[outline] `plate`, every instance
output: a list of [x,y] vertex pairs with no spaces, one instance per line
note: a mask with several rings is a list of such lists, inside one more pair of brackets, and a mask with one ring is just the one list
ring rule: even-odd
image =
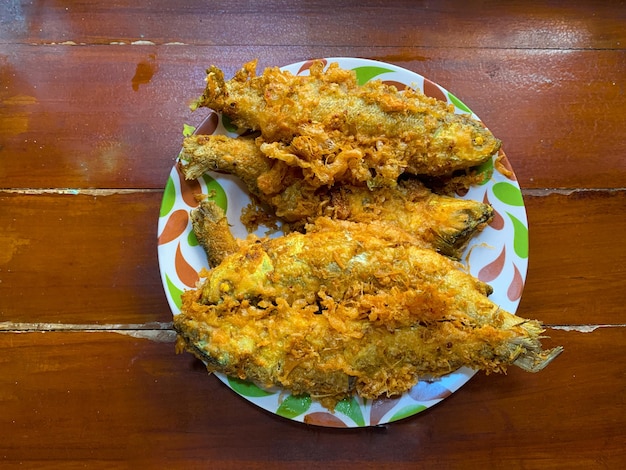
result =
[[[471,241],[463,256],[463,262],[474,276],[490,284],[495,291],[490,298],[502,308],[512,313],[516,311],[522,294],[528,265],[528,226],[522,195],[514,174],[502,150],[496,164],[496,156],[480,168],[484,182],[470,188],[466,194],[457,197],[488,202],[496,211],[493,222]],[[237,238],[244,238],[248,233],[240,220],[241,211],[250,201],[247,190],[235,177],[210,173],[194,181],[186,181],[175,164],[165,186],[158,224],[158,255],[161,277],[167,299],[173,315],[180,313],[180,296],[183,291],[195,287],[200,269],[208,267],[205,254],[193,234],[189,214],[197,204],[194,194],[212,192],[215,201],[224,208],[234,234]],[[358,397],[340,402],[333,414],[308,396],[294,396],[284,389],[262,389],[253,384],[219,374],[215,374],[224,384],[249,401],[274,414],[296,421],[327,427],[358,427],[382,425],[412,416],[437,404],[455,392],[475,374],[474,370],[462,368],[435,381],[422,381],[400,397],[365,400]],[[364,59],[339,57],[322,59],[327,63],[336,62],[343,68],[354,70],[360,84],[375,79],[402,86],[406,85],[422,90],[425,94],[453,104],[457,113],[465,113],[479,119],[464,103],[446,89],[416,73],[388,63]],[[208,109],[208,114],[197,130],[185,125],[185,133],[238,135],[226,118]],[[302,61],[281,68],[295,74],[307,74],[312,61]],[[267,229],[260,227],[256,234],[264,235]]]

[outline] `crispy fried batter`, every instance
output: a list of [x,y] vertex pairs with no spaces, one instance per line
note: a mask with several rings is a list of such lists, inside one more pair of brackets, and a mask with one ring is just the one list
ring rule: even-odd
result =
[[199,289],[184,293],[182,313],[174,317],[174,325],[179,335],[178,350],[188,350],[206,362],[209,371],[218,371],[267,386],[277,385],[297,393],[309,393],[331,409],[338,400],[355,393],[367,398],[400,394],[411,388],[421,375],[441,376],[463,366],[499,373],[512,363],[529,370],[537,370],[545,366],[561,349],[542,351],[540,343],[541,324],[505,312],[487,298],[491,288],[464,272],[461,265],[428,249],[415,246],[408,237],[382,233],[372,225],[320,219],[306,234],[293,233],[280,238],[249,240],[210,272]]
[[183,163],[181,169],[186,178],[193,179],[210,170],[237,175],[261,202],[273,208],[275,215],[289,224],[290,230],[302,230],[303,226],[321,216],[357,222],[377,222],[403,229],[420,239],[435,250],[458,259],[469,240],[493,218],[493,208],[481,202],[434,194],[416,179],[403,180],[393,188],[385,187],[370,189],[365,186],[343,185],[315,189],[307,186],[300,171],[269,159],[260,152],[257,141],[253,138],[232,138],[221,136],[200,136],[186,137],[181,156]]
[[458,259],[472,237],[482,230],[493,218],[493,208],[489,205],[478,201],[458,199],[453,197],[434,194],[417,180],[403,180],[396,188],[381,188],[373,191],[360,187],[341,186],[330,191],[330,201],[323,206],[323,215],[338,219],[356,222],[379,223],[383,230],[390,225],[404,230],[424,242],[426,246],[452,258]]
[[240,127],[260,131],[264,142],[260,149],[269,157],[302,169],[304,178],[313,186],[333,185],[336,181],[357,184],[366,183],[370,186],[394,186],[400,174],[407,172],[413,174],[444,175],[484,163],[498,151],[501,143],[481,123],[466,115],[454,114],[453,107],[413,89],[399,90],[376,79],[359,87],[354,72],[342,69],[334,62],[324,71],[324,62],[318,61],[311,66],[309,76],[296,76],[276,68],[268,68],[258,77],[255,72],[256,61],[248,62],[231,80],[225,80],[223,72],[213,65],[207,72],[206,89],[195,105],[208,107],[226,114]]
[[188,351],[205,362],[209,371],[217,371],[266,386],[277,385],[298,394],[308,393],[332,410],[340,399],[356,394],[368,399],[405,393],[422,377],[441,377],[463,366],[499,373],[512,364],[533,372],[545,367],[562,349],[541,350],[542,324],[505,312],[489,299],[491,287],[468,274],[462,265],[449,257],[458,257],[470,238],[492,219],[493,211],[489,205],[435,194],[413,176],[423,174],[449,188],[458,182],[451,172],[477,165],[492,157],[501,144],[476,120],[453,113],[451,107],[409,89],[401,91],[377,81],[358,87],[353,73],[331,64],[326,72],[319,61],[311,67],[311,77],[295,76],[272,67],[257,77],[252,61],[227,82],[217,67],[208,70],[206,91],[196,105],[210,107],[231,117],[238,126],[261,132],[259,137],[193,136],[185,140],[181,168],[187,178],[196,178],[207,170],[236,174],[259,201],[271,207],[276,215],[298,230],[276,238],[233,239],[222,210],[206,198],[192,214],[194,230],[206,251],[211,267],[198,287],[183,294],[182,312],[174,317],[178,352]]

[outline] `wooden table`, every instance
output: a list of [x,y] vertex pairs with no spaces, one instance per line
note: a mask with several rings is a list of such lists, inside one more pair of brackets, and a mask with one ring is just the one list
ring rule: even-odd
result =
[[[0,465],[4,468],[497,468],[617,468],[626,462],[626,115],[626,2],[618,1],[526,2],[410,2],[166,1],[11,1],[0,4]],[[377,427],[342,429],[303,425],[261,410],[229,390],[189,355],[175,355],[170,310],[164,296],[157,261],[157,223],[164,185],[180,147],[183,122],[196,126],[206,115],[189,111],[188,104],[202,92],[205,68],[214,63],[230,76],[247,60],[259,58],[259,68],[333,56],[364,57],[392,63],[426,76],[460,96],[502,141],[524,195],[530,230],[530,264],[519,316],[541,319],[548,327],[548,345],[562,344],[566,351],[544,371],[533,375],[512,368],[507,375],[479,375],[435,407],[404,420]]]

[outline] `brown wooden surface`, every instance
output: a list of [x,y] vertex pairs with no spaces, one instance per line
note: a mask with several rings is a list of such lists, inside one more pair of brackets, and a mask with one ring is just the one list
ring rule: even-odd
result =
[[[145,467],[156,468],[621,468],[626,461],[626,243],[626,3],[622,1],[522,2],[449,1],[445,2],[307,2],[33,1],[9,0],[0,4],[0,466],[11,468]],[[546,370],[536,375],[514,370],[500,377],[480,374],[440,404],[414,417],[378,428],[346,430],[305,426],[267,413],[235,395],[188,356],[174,355],[169,310],[162,290],[156,253],[157,222],[163,187],[180,146],[183,123],[199,124],[206,114],[189,112],[188,104],[203,88],[204,69],[214,63],[230,74],[251,58],[259,58],[259,67],[329,56],[365,57],[390,62],[422,74],[455,93],[501,138],[524,194],[530,229],[530,257],[527,281],[518,314],[546,322],[551,344],[562,344],[566,351]]]

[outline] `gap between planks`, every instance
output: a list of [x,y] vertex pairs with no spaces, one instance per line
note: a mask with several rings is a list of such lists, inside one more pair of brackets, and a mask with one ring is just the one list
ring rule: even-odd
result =
[[106,196],[120,194],[151,193],[163,193],[163,188],[154,188],[2,188],[0,190],[0,194],[44,195],[78,195],[101,196]]
[[521,191],[524,196],[531,196],[540,197],[555,194],[567,196],[578,193],[616,193],[626,191],[626,188],[526,188],[521,188]]
[[[44,195],[75,195],[106,196],[120,194],[149,193],[159,193],[163,192],[163,188],[0,188],[0,194]],[[601,192],[614,193],[626,191],[626,188],[527,188],[529,189],[521,188],[522,194],[526,196],[546,196],[556,194],[568,196],[575,193],[599,193]]]
[[[142,324],[76,324],[42,323],[9,322],[0,322],[0,333],[8,333],[61,332],[100,333],[104,332],[114,333],[160,342],[174,342],[177,338],[171,322],[153,322]],[[545,328],[554,330],[571,331],[582,333],[590,333],[598,329],[609,328],[625,328],[626,324],[595,324],[549,325],[545,324]]]
[[[209,42],[198,42],[190,43],[179,41],[156,42],[152,40],[140,38],[130,38],[125,40],[115,40],[107,42],[87,42],[70,40],[48,41],[12,42],[0,40],[0,45],[53,46],[83,47],[106,46],[147,46],[156,47],[167,46],[204,47],[248,47],[250,43],[232,43],[219,45]],[[491,50],[498,51],[502,50],[521,51],[551,51],[568,53],[578,51],[623,51],[619,42],[617,47],[585,47],[559,46],[545,47],[514,45],[501,47],[497,46],[485,46],[481,47],[473,46],[456,45],[453,49],[465,50],[481,50],[486,51]],[[315,43],[308,46],[344,48],[355,46],[352,44],[334,44],[330,46],[326,43]],[[274,47],[278,48],[293,47],[280,43],[261,43],[254,47]],[[439,49],[452,49],[447,46],[428,45],[415,48],[428,50]],[[374,50],[394,47],[386,45],[371,45],[367,47]]]
[[143,324],[76,324],[12,322],[9,321],[5,322],[0,322],[0,333],[69,332],[92,333],[100,332],[113,333],[139,338],[146,339],[157,342],[166,342],[168,343],[176,341],[176,333],[173,329],[171,322],[151,322]]
[[[171,323],[163,323],[155,322],[143,324],[65,324],[43,323],[0,322],[0,333],[5,332],[21,333],[28,332],[111,332],[161,342],[174,342],[176,336]],[[42,195],[47,194],[105,196],[120,194],[149,193],[160,193],[163,189],[129,188],[121,189],[109,188],[0,188],[0,194]],[[570,195],[574,193],[591,192],[617,192],[626,190],[626,188],[545,188],[541,189],[522,189],[522,194],[530,196],[545,196],[553,194]],[[626,324],[587,324],[583,325],[544,325],[548,329],[589,333],[601,328],[620,327],[626,327]]]

